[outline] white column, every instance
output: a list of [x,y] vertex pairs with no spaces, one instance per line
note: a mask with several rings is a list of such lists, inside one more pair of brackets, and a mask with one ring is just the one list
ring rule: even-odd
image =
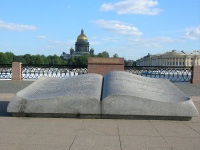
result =
[[167,58],[167,64],[169,67],[170,63],[169,65],[170,58]]
[[174,66],[176,66],[176,58],[174,58]]
[[182,66],[186,65],[185,64],[185,58],[182,58]]
[[189,58],[189,62],[188,60],[189,63],[189,66],[191,66],[191,58]]
[[164,64],[166,67],[166,58],[164,58]]
[[179,66],[179,58],[177,58],[177,66]]
[[170,58],[170,66],[174,65],[173,64],[173,58]]
[[195,57],[195,63],[193,64],[197,65],[197,57]]
[[166,65],[168,65],[168,58],[166,58]]
[[187,66],[187,58],[188,57],[184,58],[184,60],[185,58],[184,65]]

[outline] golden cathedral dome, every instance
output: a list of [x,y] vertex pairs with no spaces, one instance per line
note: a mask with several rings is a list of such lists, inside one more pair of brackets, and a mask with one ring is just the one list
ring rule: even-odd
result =
[[82,28],[81,33],[77,38],[77,41],[87,41],[88,40],[86,35],[84,34],[84,30]]

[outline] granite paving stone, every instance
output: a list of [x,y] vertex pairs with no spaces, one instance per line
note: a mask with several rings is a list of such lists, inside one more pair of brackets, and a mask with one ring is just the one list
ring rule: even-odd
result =
[[42,144],[57,145],[71,145],[76,135],[77,134],[35,134],[27,141],[23,143],[26,144]]
[[37,123],[40,124],[41,130],[38,132],[41,134],[77,134],[81,129],[82,131],[83,127],[82,125],[84,120],[80,119],[73,119],[67,118],[69,119],[61,118],[55,118],[51,119],[47,118],[45,122],[41,122]]
[[[21,144],[29,140],[34,134],[30,134],[18,133],[0,133],[0,143],[3,144]],[[7,130],[9,130],[8,128]]]
[[199,133],[200,135],[200,123],[190,122],[183,122],[195,131]]
[[19,150],[20,144],[14,144],[6,143],[8,144],[3,143],[0,143],[0,150]]
[[[168,147],[137,147],[137,150],[172,150],[172,148]],[[127,148],[123,148],[123,150],[133,150],[133,148],[131,147],[125,147]]]
[[154,137],[146,136],[120,136],[121,141],[122,149],[128,149],[132,148],[136,149],[141,148],[169,148],[169,146],[164,139],[160,136],[155,136],[157,137],[153,136]]
[[104,146],[99,145],[95,146],[87,145],[74,145],[69,149],[72,150],[123,150],[119,147],[107,147],[103,145]]
[[82,145],[97,146],[112,147],[120,147],[120,145],[119,136],[105,135],[78,135],[73,144],[74,145]]
[[160,136],[160,135],[152,124],[147,120],[117,120],[119,131],[120,135],[138,135],[155,136]]
[[188,125],[184,124],[184,122],[178,121],[152,121],[154,120],[150,121],[156,129],[162,136],[179,137],[196,137],[200,138],[200,134],[189,127]]
[[21,145],[18,149],[19,150],[69,150],[70,146],[71,145],[64,145],[58,144],[60,145],[56,144],[23,144],[25,145]]
[[199,150],[200,148],[200,138],[184,137],[164,137],[164,138],[169,145],[173,150]]
[[117,124],[116,120],[110,119],[86,119],[88,120],[84,120],[84,125],[83,123],[84,130],[80,130],[79,135],[118,135],[118,131]]
[[[200,115],[199,113],[199,116],[195,117],[192,118],[190,122],[193,122],[200,123]],[[199,101],[194,101],[194,103],[200,113],[200,103]],[[200,100],[200,96],[198,99]]]

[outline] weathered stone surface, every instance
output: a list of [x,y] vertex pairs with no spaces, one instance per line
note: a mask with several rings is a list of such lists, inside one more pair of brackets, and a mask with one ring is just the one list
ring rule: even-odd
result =
[[66,78],[58,78],[42,77],[37,81],[32,84],[26,88],[17,93],[11,101],[8,106],[7,111],[11,113],[31,114],[100,114],[100,103],[102,84],[102,76],[95,74],[88,74],[86,75],[82,75]]
[[[45,116],[55,117],[60,116],[65,117],[82,117],[86,116],[86,118],[131,118],[135,119],[154,117],[162,119],[179,119],[176,117],[186,118],[190,118],[194,116],[198,116],[198,112],[191,99],[187,96],[169,81],[164,79],[156,79],[148,78],[121,71],[114,71],[107,74],[102,81],[102,75],[94,74],[81,75],[67,78],[55,78],[43,77],[29,86],[17,93],[10,102],[7,109],[8,112],[16,116]],[[162,118],[167,117],[169,118]]]
[[157,116],[173,116],[188,117],[197,116],[198,112],[195,106],[190,98],[188,97],[181,91],[171,83],[167,80],[163,79],[156,79],[148,78],[128,73],[118,71],[114,71],[107,74],[104,78],[103,92],[102,101],[102,115],[134,115]]

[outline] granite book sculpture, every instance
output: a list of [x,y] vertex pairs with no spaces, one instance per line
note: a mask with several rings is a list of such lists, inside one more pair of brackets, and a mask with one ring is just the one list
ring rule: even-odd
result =
[[64,78],[58,78],[42,77],[26,88],[18,92],[10,102],[8,106],[7,111],[13,114],[13,116],[51,116],[49,117],[65,116],[69,117],[88,116],[98,118],[114,118],[117,116],[122,118],[126,116],[134,118],[135,117],[140,117],[144,116],[149,117],[169,117],[171,118],[175,117],[190,118],[194,116],[198,116],[198,111],[190,98],[188,97],[168,80],[164,79],[155,79],[144,77],[121,71],[113,71],[108,73],[103,77],[97,74],[87,74]]

